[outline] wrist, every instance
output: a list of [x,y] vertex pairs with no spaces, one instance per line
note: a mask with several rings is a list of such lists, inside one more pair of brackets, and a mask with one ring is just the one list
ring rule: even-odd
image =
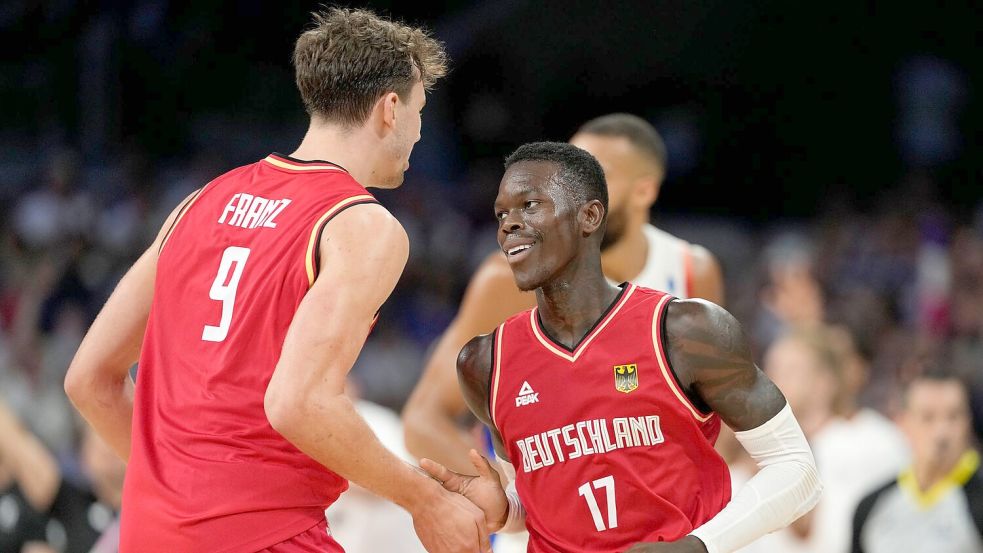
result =
[[393,498],[394,502],[410,513],[415,513],[431,505],[435,504],[440,496],[444,491],[441,485],[434,480],[427,476],[414,474],[412,478],[417,481],[412,482],[405,486],[400,486],[401,493],[397,496]]
[[487,523],[488,531],[491,533],[495,533],[499,532],[506,526],[508,519],[509,514],[512,508],[510,504],[506,504],[506,507],[503,511],[501,517],[497,520],[489,520]]

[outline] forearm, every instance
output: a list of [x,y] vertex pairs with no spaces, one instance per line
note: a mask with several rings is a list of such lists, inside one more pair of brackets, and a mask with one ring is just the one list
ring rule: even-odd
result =
[[34,435],[21,424],[7,406],[0,401],[0,457],[32,507],[39,512],[46,512],[54,499],[61,481],[60,471],[54,457]]
[[87,422],[124,462],[128,462],[131,450],[131,431],[133,414],[134,382],[127,374],[121,378],[107,376],[87,381],[70,389],[68,394],[73,404]]
[[454,420],[443,413],[430,409],[412,408],[408,406],[404,420],[405,440],[407,449],[417,458],[430,458],[457,472],[464,474],[474,474],[474,469],[469,458],[468,452],[474,445],[468,433],[462,430]]
[[431,479],[393,454],[381,443],[368,425],[357,412],[349,399],[343,395],[313,391],[296,403],[288,414],[274,415],[271,419],[276,430],[303,452],[329,469],[356,484],[409,510],[419,503],[428,499],[427,494],[439,491],[439,486]]
[[811,451],[787,404],[780,413],[760,427],[748,431],[735,433],[738,439],[756,461],[760,469],[734,497],[728,505],[712,519],[691,533],[705,544],[709,553],[730,553],[766,534],[787,526],[814,507],[820,496],[822,488]]

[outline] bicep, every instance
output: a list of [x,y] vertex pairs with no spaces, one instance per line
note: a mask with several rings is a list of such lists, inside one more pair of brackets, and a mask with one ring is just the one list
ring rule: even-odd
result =
[[320,271],[311,288],[300,303],[289,328],[274,377],[276,381],[290,380],[292,384],[307,386],[326,379],[339,393],[344,387],[344,381],[370,329],[375,315],[396,284],[407,259],[408,247],[405,233],[397,221],[382,207],[374,204],[367,204],[349,208],[330,221],[324,231],[320,248]]
[[726,424],[736,431],[748,430],[759,426],[776,415],[785,406],[785,399],[779,390],[754,363],[746,337],[738,321],[725,310],[717,305],[701,300],[672,301],[666,314],[670,361],[677,373]]
[[783,395],[764,373],[750,362],[745,367],[737,368],[729,374],[722,373],[708,382],[698,385],[698,391],[708,406],[720,416],[722,421],[735,431],[743,431],[757,428],[778,414],[785,404]]
[[457,368],[458,378],[465,402],[474,414],[489,430],[496,453],[504,459],[508,459],[507,452],[502,438],[491,416],[489,409],[489,389],[492,366],[492,350],[494,343],[494,334],[489,334],[476,337],[466,344],[459,355],[457,362]]

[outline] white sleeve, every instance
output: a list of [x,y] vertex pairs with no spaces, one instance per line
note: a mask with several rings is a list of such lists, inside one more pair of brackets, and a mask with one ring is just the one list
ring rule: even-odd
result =
[[738,440],[755,461],[760,469],[732,499],[722,511],[690,534],[701,540],[709,553],[730,553],[766,534],[785,527],[812,509],[818,502],[822,489],[812,452],[788,404],[770,420],[755,429],[735,433]]

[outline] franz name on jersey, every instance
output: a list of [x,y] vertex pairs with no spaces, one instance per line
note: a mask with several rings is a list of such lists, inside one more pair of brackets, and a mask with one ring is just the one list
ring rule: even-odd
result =
[[291,199],[269,199],[245,193],[236,193],[231,198],[223,211],[218,223],[250,229],[254,229],[259,227],[276,228],[275,218],[291,203]]

